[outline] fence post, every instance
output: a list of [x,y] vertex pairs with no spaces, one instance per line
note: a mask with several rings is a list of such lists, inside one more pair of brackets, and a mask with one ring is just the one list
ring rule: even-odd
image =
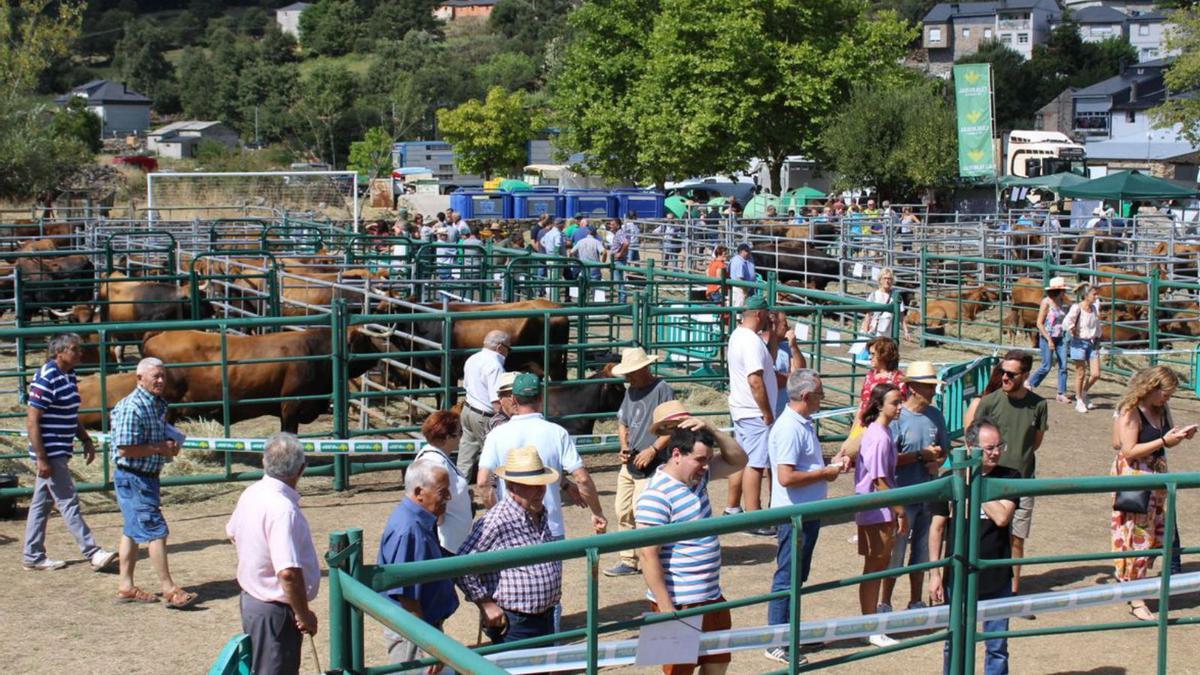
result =
[[[329,584],[329,616],[330,645],[329,666],[332,671],[339,672],[347,667],[349,640],[349,626],[348,607],[342,593],[339,571],[345,570],[346,564],[343,560],[335,565],[330,565]],[[348,546],[348,537],[345,531],[335,531],[330,533],[329,556],[336,555]]]
[[[982,451],[977,454],[972,448],[969,465],[966,469],[972,476],[969,486],[969,496],[966,506],[967,536],[960,553],[965,549],[966,555],[966,565],[963,571],[966,583],[963,599],[964,603],[964,611],[962,625],[965,632],[963,642],[963,669],[956,672],[975,673],[975,647],[977,639],[977,613],[979,572],[978,568],[979,554],[977,543],[980,537],[981,519],[975,516],[982,507],[982,484],[986,479],[974,470],[979,463]],[[955,548],[959,548],[958,540]]]
[[[353,672],[361,672],[364,668],[364,619],[362,610],[350,606],[349,613],[350,659]],[[350,552],[347,562],[349,568],[348,573],[358,581],[363,582],[363,530],[359,528],[346,530]],[[346,458],[344,455],[338,458]]]
[[1175,539],[1174,535],[1177,521],[1177,484],[1172,482],[1167,485],[1167,499],[1162,549],[1163,553],[1161,562],[1162,570],[1160,575],[1158,624],[1157,631],[1158,648],[1157,653],[1157,671],[1159,675],[1167,674],[1169,605],[1171,572],[1171,558],[1175,549]]
[[[331,361],[332,374],[331,381],[331,394],[333,409],[333,437],[344,439],[349,438],[348,409],[348,346],[345,299],[335,299],[331,305],[330,321]],[[340,453],[334,456],[334,474],[333,487],[337,492],[348,489],[350,480],[349,469],[349,456],[345,453]]]
[[927,299],[928,285],[927,281],[928,271],[928,251],[926,247],[922,247],[920,251],[919,285],[920,321],[918,325],[918,343],[921,348],[927,347],[925,325],[927,318]]
[[792,530],[789,605],[789,640],[788,644],[789,664],[788,671],[790,675],[797,675],[799,664],[796,656],[800,654],[799,637],[800,633],[801,591],[803,582],[802,575],[803,567],[802,563],[803,553],[803,517],[798,515],[792,518],[791,524]]
[[942,574],[952,574],[952,585],[949,603],[950,614],[948,627],[950,635],[951,651],[951,664],[948,672],[955,673],[974,672],[965,670],[964,658],[967,648],[973,655],[974,643],[966,643],[964,616],[965,607],[964,598],[966,563],[963,553],[965,545],[966,519],[969,512],[966,502],[967,487],[965,478],[970,469],[967,461],[970,456],[969,449],[962,447],[952,448],[952,481],[954,518],[951,523],[954,544],[949,569]]
[[[26,346],[25,337],[21,336],[16,339],[15,344],[18,379],[18,403],[24,406],[27,402],[28,386],[26,376]],[[17,329],[25,327],[24,313],[25,315],[24,284],[19,266],[14,264],[12,270],[14,282],[14,323]]]
[[1149,312],[1148,320],[1149,334],[1149,348],[1151,352],[1149,362],[1151,366],[1157,365],[1158,355],[1152,352],[1159,350],[1159,335],[1158,316],[1160,295],[1161,277],[1159,266],[1151,265],[1150,275]]
[[598,636],[597,629],[599,620],[598,611],[599,594],[598,585],[600,572],[598,548],[590,548],[586,551],[588,570],[588,576],[586,618],[586,649],[587,659],[586,672],[590,675],[595,675],[598,671]]

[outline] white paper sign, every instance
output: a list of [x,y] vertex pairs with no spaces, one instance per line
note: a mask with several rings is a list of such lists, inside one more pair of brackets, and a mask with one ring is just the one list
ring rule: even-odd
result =
[[796,327],[796,333],[798,341],[806,341],[809,339],[811,332],[811,328],[808,324],[797,322]]
[[498,281],[502,281],[504,276],[502,272],[497,272],[493,274],[494,280]]
[[871,279],[874,281],[878,281],[880,277],[881,273],[881,268],[877,266],[872,266],[871,271]]
[[594,297],[596,303],[606,302],[606,291],[602,289],[596,289]]
[[573,300],[578,299],[579,295],[579,288],[573,286],[568,289],[569,293],[569,297]]
[[862,278],[864,274],[864,267],[863,263],[859,262],[854,264],[852,271],[853,276],[860,278]]
[[642,626],[639,633],[635,666],[649,666],[682,663],[694,663],[699,659],[702,616],[693,616],[687,618]]
[[830,342],[837,342],[841,340],[841,334],[837,331],[831,330],[827,330],[826,336],[826,340]]
[[849,349],[849,354],[857,356],[861,354],[866,351],[867,343],[864,341],[853,343]]

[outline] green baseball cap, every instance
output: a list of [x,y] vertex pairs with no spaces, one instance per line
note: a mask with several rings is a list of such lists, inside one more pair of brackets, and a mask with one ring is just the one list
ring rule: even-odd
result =
[[743,309],[748,311],[769,309],[769,304],[765,296],[761,294],[755,294],[746,298],[743,304]]
[[512,392],[514,396],[525,398],[531,398],[541,394],[541,382],[539,377],[532,373],[521,373],[515,379],[512,386]]

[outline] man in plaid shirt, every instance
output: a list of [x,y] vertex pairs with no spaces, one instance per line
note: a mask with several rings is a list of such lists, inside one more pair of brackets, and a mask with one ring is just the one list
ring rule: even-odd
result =
[[166,541],[169,531],[161,510],[159,474],[164,464],[177,455],[182,437],[164,420],[168,404],[161,398],[166,385],[166,373],[162,360],[147,357],[138,363],[136,372],[138,384],[134,391],[115,405],[111,415],[113,460],[116,465],[113,481],[124,522],[119,552],[120,560],[119,588],[117,598],[119,602],[148,603],[158,602],[159,598],[134,586],[134,572],[140,544],[147,544],[152,562],[161,582],[163,598],[169,608],[183,608],[194,602],[197,596],[177,586],[171,577],[167,560]]
[[[562,564],[558,560],[510,568],[478,575],[466,575],[457,580],[467,600],[479,605],[484,630],[493,643],[511,642],[554,633],[554,609],[561,599],[562,581]],[[531,546],[552,541],[543,501],[547,485],[556,485],[560,476],[557,471],[544,466],[536,449],[532,445],[509,450],[504,467],[496,469],[496,474],[507,483],[504,498],[475,523],[471,532],[458,551],[458,555]]]

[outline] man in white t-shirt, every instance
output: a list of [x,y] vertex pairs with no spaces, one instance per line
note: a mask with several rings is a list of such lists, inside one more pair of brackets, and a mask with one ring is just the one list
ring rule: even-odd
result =
[[492,330],[485,336],[482,349],[468,358],[464,365],[463,381],[467,399],[461,413],[462,435],[457,460],[458,471],[470,481],[474,480],[481,448],[488,433],[489,421],[500,409],[497,389],[500,377],[504,372],[505,359],[511,348],[511,339],[508,333],[500,330]]
[[[731,333],[726,353],[730,379],[728,400],[736,438],[749,457],[747,466],[741,473],[740,481],[730,478],[726,513],[737,513],[743,510],[752,511],[761,509],[761,491],[763,476],[769,465],[767,438],[772,423],[778,391],[774,362],[767,345],[759,335],[760,331],[770,327],[771,322],[767,299],[759,294],[748,297],[744,304],[739,326]],[[751,532],[765,536],[775,536],[775,528],[763,528]]]

